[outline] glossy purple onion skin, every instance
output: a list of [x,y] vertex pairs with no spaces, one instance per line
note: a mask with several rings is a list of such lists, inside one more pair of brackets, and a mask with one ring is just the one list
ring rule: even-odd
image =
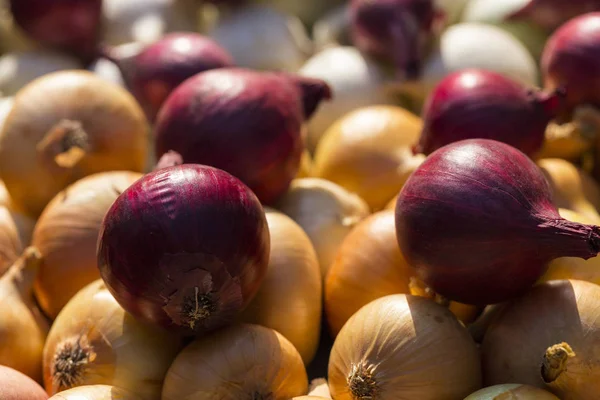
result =
[[453,73],[444,78],[430,94],[423,108],[422,116],[424,123],[420,139],[414,149],[416,153],[423,153],[427,155],[448,144],[465,139],[478,138],[492,139],[512,145],[530,156],[535,154],[542,146],[547,125],[557,115],[564,96],[560,93],[548,94],[531,90],[500,74],[489,71],[474,69],[468,69]]
[[[256,293],[266,273],[269,256],[269,231],[262,206],[254,194],[236,178],[225,172],[211,167],[190,164],[161,169],[145,175],[119,196],[104,218],[99,240],[98,261],[100,273],[108,288],[123,308],[141,320],[186,335],[198,335],[231,323]],[[201,295],[212,291],[219,304],[216,311],[207,319],[191,327],[182,310],[182,303],[194,298],[196,287]]]
[[596,11],[600,11],[600,0],[531,0],[519,10],[509,16],[508,20],[525,20],[530,21],[550,31],[554,30],[566,22],[573,18],[583,14]]
[[434,22],[438,14],[435,10],[433,0],[353,0],[350,4],[352,38],[355,45],[362,51],[377,58],[391,62],[395,65],[397,76],[401,79],[415,79],[419,77],[428,41],[433,35]]
[[131,70],[130,78],[128,83],[133,93],[141,104],[150,120],[154,120],[158,111],[170,93],[180,84],[187,79],[201,72],[213,69],[233,66],[233,60],[230,54],[211,39],[196,33],[173,33],[167,35],[157,42],[144,49],[134,60]]
[[600,228],[567,221],[561,218],[552,203],[549,185],[535,163],[520,151],[504,143],[486,139],[470,139],[448,145],[431,154],[409,179],[399,195],[396,208],[396,226],[398,242],[403,253],[418,275],[433,291],[451,300],[478,305],[498,303],[508,300],[528,290],[546,270],[548,262],[557,257],[578,257],[587,259],[596,256],[600,247]]
[[10,0],[10,8],[13,16],[18,25],[34,39],[42,44],[70,52],[88,62],[97,55],[97,48],[101,30],[102,0]]
[[298,171],[304,144],[301,129],[304,121],[314,112],[321,100],[331,97],[330,89],[324,81],[280,73],[267,73],[238,68],[224,68],[201,73],[189,79],[173,91],[159,112],[155,127],[157,159],[171,149],[181,154],[184,162],[210,165],[224,170],[237,177],[250,187],[263,203],[270,204],[283,194]]
[[600,13],[590,13],[571,20],[556,31],[547,42],[542,57],[541,65],[545,87],[550,89],[563,86],[567,89],[567,95],[564,114],[568,115],[576,106],[583,104],[590,104],[600,107]]

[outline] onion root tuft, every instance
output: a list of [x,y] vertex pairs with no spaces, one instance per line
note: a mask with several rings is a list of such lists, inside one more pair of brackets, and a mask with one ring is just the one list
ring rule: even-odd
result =
[[59,346],[53,358],[51,375],[52,373],[53,384],[58,391],[71,388],[81,383],[84,371],[87,364],[94,359],[95,354],[85,337],[79,337],[66,340]]
[[374,377],[374,371],[375,367],[372,365],[367,365],[363,360],[358,364],[352,365],[352,369],[347,379],[350,390],[355,399],[360,400],[375,399],[378,391],[377,383]]

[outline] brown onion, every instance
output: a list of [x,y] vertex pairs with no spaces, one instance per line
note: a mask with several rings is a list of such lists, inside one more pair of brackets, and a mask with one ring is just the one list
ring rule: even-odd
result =
[[259,325],[235,325],[214,333],[209,336],[197,339],[185,348],[177,357],[169,369],[163,386],[162,400],[175,400],[188,399],[201,400],[224,399],[261,399],[284,400],[305,394],[309,385],[301,356],[289,341],[276,331]]
[[334,343],[329,364],[329,384],[334,400],[376,399],[381,400],[396,400],[401,398],[425,400],[453,400],[463,398],[481,387],[480,361],[477,347],[462,324],[446,309],[425,298],[407,295],[391,295],[374,301],[360,309],[344,326]]
[[45,75],[27,85],[15,96],[14,105],[6,120],[0,139],[0,176],[14,201],[34,215],[39,215],[47,203],[63,188],[81,178],[94,173],[112,170],[142,171],[146,160],[148,133],[147,121],[141,109],[132,96],[119,86],[109,83],[86,71],[64,71]]
[[486,333],[482,346],[483,368],[485,383],[491,385],[503,383],[521,383],[549,390],[563,400],[595,399],[600,391],[600,320],[598,316],[598,303],[600,299],[600,286],[588,282],[573,280],[550,281],[537,286],[528,293],[506,306],[494,320]]
[[29,377],[11,368],[0,365],[0,399],[5,400],[46,400],[48,397],[42,388],[33,380]]
[[559,400],[557,397],[546,391],[531,386],[519,384],[505,384],[503,385],[498,385],[482,389],[464,399],[465,400],[503,400],[501,399],[510,400]]
[[418,139],[422,128],[422,120],[401,107],[377,105],[358,109],[337,120],[325,133],[321,139],[315,153],[313,171],[313,175],[336,183],[363,198],[373,210],[382,209],[393,195],[398,193],[416,165],[420,164],[425,157],[421,155],[414,156],[411,148]]
[[325,277],[334,259],[338,249],[343,240],[354,226],[369,215],[369,207],[361,198],[332,182],[317,178],[303,178],[292,181],[289,190],[277,203],[276,207],[300,225],[308,235],[318,256],[322,277]]
[[106,385],[86,385],[63,391],[51,397],[50,400],[143,400],[143,398],[129,391],[112,386]]
[[109,208],[119,195],[142,175],[134,172],[116,171],[90,175],[74,183],[55,196],[47,206],[36,224],[32,243],[42,254],[42,263],[35,284],[35,294],[42,308],[48,316],[54,319],[67,302],[81,289],[100,277],[97,264],[96,251],[98,237],[102,221]]
[[266,217],[270,235],[270,255],[267,273],[259,290],[242,315],[242,321],[264,326],[278,331],[294,345],[302,357],[305,364],[310,363],[314,357],[319,343],[321,322],[322,302],[322,280],[316,253],[310,240],[300,226],[287,216],[273,210],[266,210]]
[[102,280],[97,280],[78,292],[61,311],[51,329],[44,348],[43,365],[44,384],[48,393],[52,394],[78,386],[102,384],[111,385],[137,393],[148,400],[152,399],[159,400],[164,376],[172,361],[181,348],[182,340],[156,327],[143,324],[122,309],[106,288]]

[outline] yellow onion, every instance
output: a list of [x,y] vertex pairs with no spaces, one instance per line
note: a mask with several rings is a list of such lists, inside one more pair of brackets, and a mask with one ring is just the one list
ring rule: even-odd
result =
[[123,171],[115,171],[90,175],[76,182],[57,194],[47,206],[37,222],[33,236],[32,244],[39,250],[42,256],[42,264],[35,283],[35,294],[42,308],[48,316],[54,319],[67,302],[81,289],[90,283],[100,278],[96,256],[96,248],[101,224],[105,214],[119,195],[142,175],[139,173]]
[[44,347],[43,360],[43,373],[44,385],[49,395],[78,386],[103,384],[115,386],[138,394],[147,400],[155,399],[159,400],[164,376],[171,363],[181,348],[182,340],[158,328],[142,324],[122,309],[106,288],[101,280],[97,280],[84,288],[73,297],[60,313],[52,326]]
[[224,399],[254,399],[287,400],[296,396],[304,395],[307,391],[308,381],[301,356],[291,343],[277,331],[256,325],[241,324],[232,326],[195,340],[179,354],[169,369],[165,379],[162,400],[177,400],[188,399],[201,400]]
[[0,314],[0,365],[8,366],[27,375],[36,381],[41,381],[42,363],[42,354],[44,343],[48,329],[48,324],[37,307],[33,293],[33,283],[40,264],[39,253],[33,248],[27,248],[21,256],[0,279],[0,303],[2,307]]
[[260,289],[242,315],[243,321],[264,326],[276,330],[289,340],[299,352],[305,364],[310,363],[314,357],[319,343],[322,308],[322,281],[317,256],[310,240],[300,226],[284,214],[267,209],[266,216],[271,239],[268,270]]
[[20,90],[15,97],[13,106],[5,122],[0,139],[0,176],[14,201],[33,215],[39,215],[45,206],[58,192],[77,180],[94,173],[113,170],[142,171],[145,165],[148,139],[148,126],[143,112],[132,96],[124,89],[108,82],[87,71],[63,71],[49,74],[35,80]]
[[[325,283],[325,307],[327,320],[332,334],[336,335],[355,312],[370,302],[385,296],[402,293],[419,295],[427,297],[433,297],[421,284],[399,249],[396,239],[394,210],[385,210],[372,215],[356,226],[344,240],[328,273]],[[470,322],[477,316],[478,308],[453,302],[448,306],[463,322]]]
[[498,385],[482,389],[464,399],[465,400],[534,400],[560,400],[555,396],[548,392],[538,388],[526,385],[518,384],[506,384],[502,385]]
[[412,172],[424,159],[423,155],[413,155],[412,146],[417,142],[421,132],[422,122],[420,118],[401,107],[377,105],[358,109],[337,120],[324,134],[316,149],[313,168],[313,175],[336,183],[363,198],[373,210],[383,209],[390,198],[398,193]]
[[106,385],[88,385],[78,387],[61,392],[51,397],[50,400],[143,400],[143,398],[129,391],[112,386]]
[[416,296],[399,294],[388,296],[374,301],[360,309],[344,326],[334,343],[329,364],[329,384],[332,396],[336,400],[376,399],[381,400],[413,399],[426,400],[454,400],[463,398],[481,387],[480,361],[477,347],[464,326],[445,308],[428,299]]
[[600,318],[598,318],[598,303],[600,299],[600,286],[587,282],[575,280],[559,280],[544,283],[535,287],[525,295],[516,299],[506,306],[494,320],[486,333],[482,346],[484,382],[488,385],[507,383],[522,383],[547,390],[564,400],[596,399],[600,390]]
[[589,218],[591,224],[600,225],[600,216],[597,211],[600,207],[600,189],[597,184],[591,176],[568,161],[561,159],[554,158],[552,159],[543,159],[536,161],[550,184],[553,194],[553,202],[557,207],[569,209],[575,211]]
[[325,277],[330,266],[342,241],[355,225],[369,215],[369,207],[360,197],[327,180],[315,178],[303,178],[293,180],[288,191],[279,201],[276,207],[300,225],[308,235],[315,248],[318,258],[322,276]]

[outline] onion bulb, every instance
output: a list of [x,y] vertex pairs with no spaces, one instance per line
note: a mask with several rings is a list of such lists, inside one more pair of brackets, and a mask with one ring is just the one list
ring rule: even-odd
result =
[[96,251],[98,237],[103,218],[110,207],[121,193],[143,175],[138,173],[122,171],[116,171],[90,175],[74,183],[55,196],[47,206],[37,222],[33,236],[32,244],[40,251],[42,258],[40,270],[35,282],[35,293],[41,307],[50,318],[54,319],[67,302],[81,289],[100,277],[97,264]]
[[519,384],[503,384],[482,389],[464,399],[465,400],[499,400],[503,399],[512,400],[560,400],[555,396],[548,392],[535,387]]
[[598,349],[600,345],[600,322],[597,305],[600,300],[600,286],[588,282],[573,280],[550,281],[537,286],[528,293],[508,304],[494,320],[486,333],[482,346],[484,382],[489,385],[505,383],[522,383],[548,390],[563,400],[595,399],[600,391],[600,363],[598,355]]
[[[8,366],[27,375],[37,381],[41,381],[42,363],[42,352],[48,329],[48,324],[37,307],[33,293],[33,283],[40,264],[40,256],[35,248],[30,247],[25,250],[23,254],[0,279],[0,304],[2,304],[2,311],[0,315],[0,343],[2,343],[2,351],[0,351],[0,365]],[[0,399],[2,392],[3,384],[0,384]]]
[[381,210],[393,195],[398,193],[414,169],[422,162],[425,157],[413,154],[412,147],[418,140],[423,124],[419,117],[400,107],[376,105],[354,110],[336,121],[323,135],[316,149],[313,170],[313,176],[332,181],[363,198],[373,210]]
[[275,330],[255,325],[243,325],[232,326],[206,337],[197,339],[180,352],[171,366],[165,378],[162,396],[162,400],[171,400],[192,399],[196,400],[223,399],[262,399],[285,400],[305,394],[308,387],[308,380],[301,356],[291,343]]
[[214,28],[209,32],[209,36],[231,54],[236,65],[247,68],[263,70],[274,70],[294,72],[300,68],[312,52],[312,44],[302,23],[294,16],[279,12],[275,8],[257,5],[238,8],[222,17]]
[[335,95],[331,102],[323,104],[308,124],[307,146],[310,151],[314,151],[318,142],[327,129],[338,119],[354,109],[375,104],[393,104],[397,102],[396,98],[387,92],[384,85],[386,78],[384,71],[373,61],[361,54],[356,48],[347,46],[337,46],[322,50],[307,61],[299,71],[300,74],[309,77],[321,79],[327,82]]
[[319,343],[322,311],[322,281],[317,257],[311,241],[301,227],[288,217],[278,212],[267,210],[266,216],[271,238],[268,271],[258,292],[241,316],[242,321],[267,327],[275,330],[280,333],[292,343],[301,355],[304,362],[307,366],[314,357]]
[[100,279],[87,286],[76,294],[62,310],[53,324],[44,347],[43,360],[43,379],[46,390],[50,395],[78,386],[103,384],[110,385],[134,392],[147,399],[160,399],[162,381],[169,366],[183,345],[181,339],[170,335],[159,328],[143,324],[124,311],[110,294]]
[[0,176],[14,201],[33,215],[39,215],[47,203],[60,191],[73,182],[90,174],[111,170],[142,171],[145,166],[148,135],[148,126],[142,110],[130,94],[120,87],[109,83],[86,71],[64,71],[46,75],[30,83],[15,96],[14,105],[6,120],[0,139]]
[[40,385],[29,377],[11,368],[0,365],[0,398],[3,400],[47,400],[48,396]]
[[332,182],[317,178],[303,178],[292,181],[289,190],[277,203],[276,208],[290,217],[304,229],[312,243],[318,257],[322,277],[324,278],[334,259],[338,249],[343,240],[356,224],[369,215],[369,207],[361,198]]
[[[335,336],[354,313],[370,302],[385,296],[399,293],[427,295],[426,290],[421,290],[422,285],[416,278],[414,273],[397,246],[394,216],[394,211],[386,210],[374,214],[358,224],[344,240],[328,273],[325,283],[325,302],[326,316],[331,332]],[[450,302],[449,307],[464,323],[471,322],[477,315],[477,308]]]
[[477,347],[462,324],[447,310],[428,299],[416,296],[398,294],[378,299],[361,308],[344,326],[334,343],[329,362],[329,384],[333,398],[337,400],[353,400],[362,399],[395,400],[400,398],[426,400],[453,400],[463,398],[481,387],[480,361]]
[[143,400],[143,398],[129,391],[109,385],[87,385],[85,386],[81,386],[61,392],[51,397],[50,400]]

